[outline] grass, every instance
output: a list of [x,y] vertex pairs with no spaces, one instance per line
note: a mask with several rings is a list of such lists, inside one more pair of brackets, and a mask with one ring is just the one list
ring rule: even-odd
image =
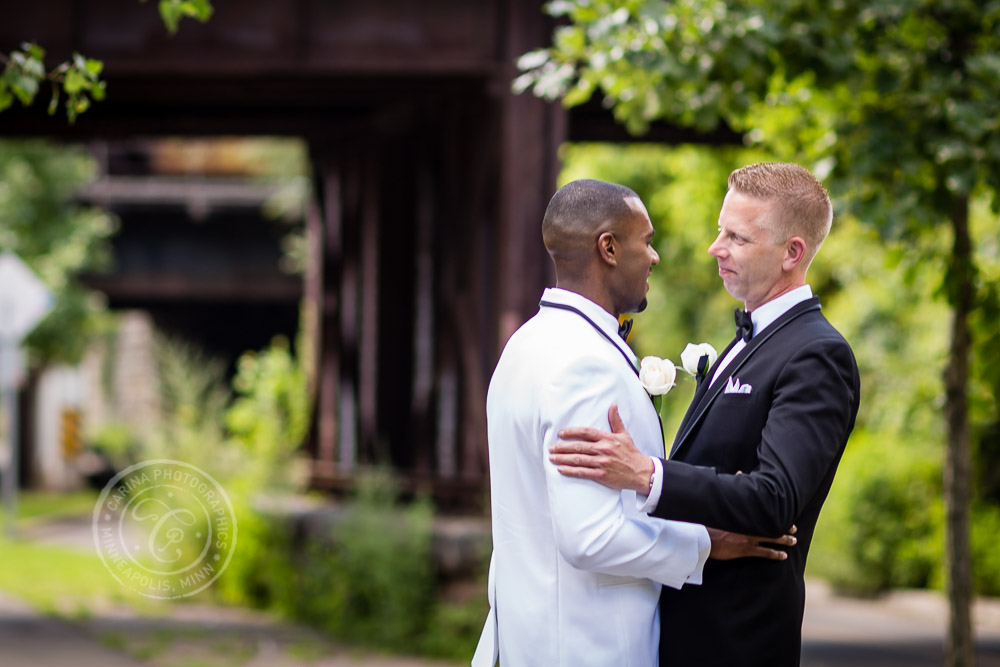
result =
[[313,639],[302,639],[291,643],[287,649],[287,654],[291,657],[298,660],[306,662],[314,662],[325,656],[328,649],[317,640]]
[[99,496],[98,491],[83,491],[57,494],[53,493],[25,492],[18,494],[17,511],[19,521],[29,521],[43,518],[48,519],[76,516],[89,516],[93,511]]
[[[20,599],[44,613],[71,618],[86,618],[93,610],[119,605],[126,605],[138,611],[148,611],[154,607],[154,602],[133,592],[112,577],[95,550],[3,537],[0,541],[0,590]],[[99,495],[92,490],[65,494],[26,492],[18,496],[19,529],[43,520],[72,517],[90,517]]]
[[[290,631],[279,624],[260,633],[246,630],[214,631],[177,625],[177,619],[183,616],[183,604],[190,602],[213,603],[209,591],[191,599],[167,601],[146,598],[119,583],[108,571],[95,549],[84,540],[78,545],[64,545],[41,539],[8,539],[0,534],[0,591],[24,602],[42,613],[81,625],[106,647],[129,655],[136,661],[157,667],[241,667],[257,655],[262,637],[269,637],[284,660],[307,665],[328,656],[343,656],[345,649],[329,643],[318,635]],[[21,496],[18,509],[20,535],[31,536],[35,527],[49,529],[42,522],[77,517],[88,526],[97,497],[96,493],[84,492],[65,495],[26,493]],[[164,622],[141,623],[125,632],[115,625],[108,626],[101,621],[110,612],[114,617],[123,612],[148,619],[163,617]],[[468,618],[453,613],[443,615],[441,621],[452,630],[465,627]],[[458,644],[450,631],[436,641],[438,655],[447,654],[440,646]],[[473,624],[481,628],[482,611],[477,608]],[[463,651],[460,659],[467,660],[469,651]],[[365,654],[362,648],[349,649]]]
[[123,604],[140,610],[153,608],[153,602],[129,590],[112,577],[96,553],[74,548],[16,540],[0,539],[0,589],[22,600],[41,611],[62,616],[77,616],[88,613],[91,609]]

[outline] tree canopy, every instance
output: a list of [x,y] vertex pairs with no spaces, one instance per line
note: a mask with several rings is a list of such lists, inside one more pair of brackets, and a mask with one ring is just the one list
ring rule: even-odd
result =
[[635,132],[660,119],[708,130],[722,123],[747,133],[749,141],[780,154],[814,161],[822,179],[831,179],[843,203],[851,203],[862,220],[877,222],[884,233],[906,234],[922,223],[946,221],[953,213],[953,197],[968,195],[978,184],[996,191],[1000,185],[1000,96],[1000,3],[969,0],[835,0],[788,0],[777,3],[760,0],[667,2],[663,0],[558,0],[547,5],[550,13],[569,22],[555,29],[552,47],[523,55],[516,88],[574,105],[600,93],[617,118]]
[[29,336],[26,342],[32,361],[76,361],[82,355],[87,339],[86,333],[93,332],[98,324],[96,316],[103,309],[99,297],[78,284],[74,278],[79,272],[100,269],[109,258],[107,240],[117,227],[116,219],[100,209],[79,205],[75,201],[78,189],[97,177],[97,165],[93,157],[82,148],[60,146],[41,141],[0,142],[0,250],[16,253],[32,268],[56,296],[54,309]]

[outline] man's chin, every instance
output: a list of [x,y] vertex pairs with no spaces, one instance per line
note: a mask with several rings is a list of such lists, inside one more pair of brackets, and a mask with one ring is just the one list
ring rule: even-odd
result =
[[726,291],[735,299],[742,301],[744,300],[742,296],[735,292],[739,291],[737,285],[729,281],[727,281],[725,277],[722,278],[723,284]]
[[628,312],[643,312],[647,308],[648,304],[648,298],[643,298],[641,302],[633,309]]

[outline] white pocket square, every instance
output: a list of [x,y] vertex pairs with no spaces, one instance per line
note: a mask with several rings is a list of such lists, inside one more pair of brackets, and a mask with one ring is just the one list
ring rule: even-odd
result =
[[751,394],[752,390],[752,385],[744,383],[741,383],[739,379],[732,376],[728,378],[726,386],[723,393],[726,394]]

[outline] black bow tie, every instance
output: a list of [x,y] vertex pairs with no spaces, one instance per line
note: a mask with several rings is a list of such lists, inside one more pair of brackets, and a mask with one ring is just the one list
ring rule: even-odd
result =
[[753,324],[750,313],[737,307],[734,312],[737,336],[747,342],[751,340],[753,333]]
[[626,342],[629,334],[632,328],[633,323],[633,319],[624,319],[620,324],[618,332],[619,336]]

